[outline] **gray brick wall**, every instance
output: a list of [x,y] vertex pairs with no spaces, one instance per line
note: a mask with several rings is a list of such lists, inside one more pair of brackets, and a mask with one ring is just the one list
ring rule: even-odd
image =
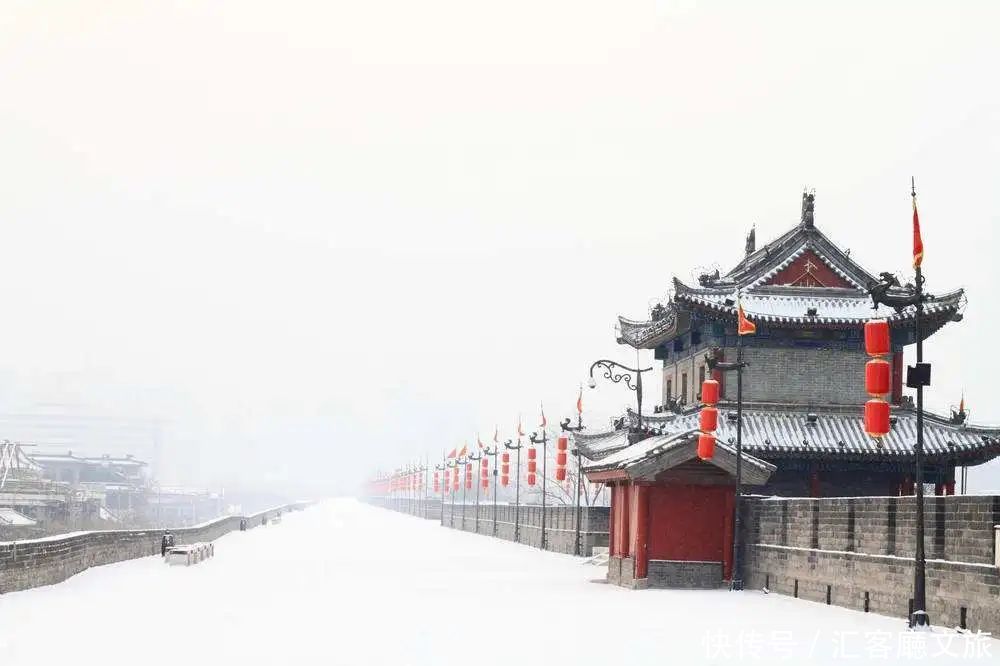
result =
[[652,588],[689,589],[716,589],[722,585],[723,577],[722,562],[703,562],[656,560],[650,560],[648,564],[647,577],[647,586]]
[[[0,543],[0,594],[58,583],[91,567],[142,557],[160,554],[160,546],[163,529],[149,530],[116,530],[85,532],[63,537],[51,537],[34,540]],[[283,512],[304,508],[306,504],[296,503],[245,516],[227,516],[199,526],[171,529],[178,544],[212,541],[229,532],[239,529],[240,521],[245,518],[249,528],[259,527],[265,518]]]
[[[385,508],[441,521],[444,526],[494,537],[493,503],[481,503],[478,509],[478,526],[476,519],[476,506],[472,504],[463,505],[446,502],[442,518],[440,500],[420,500],[410,501],[382,498],[366,498],[367,502]],[[496,538],[513,541],[515,534],[515,516],[519,525],[517,542],[534,547],[540,547],[542,506],[527,505],[521,507],[516,517],[516,507],[509,505],[498,505],[496,512]],[[571,506],[549,506],[545,508],[546,522],[546,550],[570,554],[574,553],[575,537],[575,508]],[[580,532],[581,554],[587,556],[592,554],[594,547],[608,547],[609,507],[582,507]]]
[[[916,498],[912,497],[859,497],[855,498],[783,499],[750,498],[744,505],[744,577],[748,587],[769,587],[772,591],[826,603],[828,591],[831,604],[862,610],[867,592],[870,611],[905,618],[912,593]],[[1000,498],[989,496],[954,496],[925,498],[925,535],[928,607],[932,622],[940,626],[958,626],[961,608],[967,608],[969,628],[1000,633],[1000,571],[995,565],[994,525],[1000,520]]]
[[[743,355],[748,364],[743,377],[744,401],[787,402],[822,404],[863,404],[868,398],[864,391],[864,366],[869,359],[861,349],[854,350],[781,347],[746,347]],[[736,400],[736,378],[727,378],[724,391],[725,399]],[[736,348],[726,350],[726,359],[736,359]]]

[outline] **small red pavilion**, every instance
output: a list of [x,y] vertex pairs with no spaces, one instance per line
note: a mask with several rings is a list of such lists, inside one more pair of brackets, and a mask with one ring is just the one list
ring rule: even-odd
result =
[[[681,433],[652,436],[586,465],[585,472],[589,481],[608,484],[612,493],[609,533],[610,555],[608,580],[629,587],[714,588],[731,577],[736,458],[735,448],[726,443],[718,442],[712,459],[702,461],[697,454],[698,430],[689,430]],[[744,486],[758,486],[766,483],[775,465],[743,453],[741,474]]]

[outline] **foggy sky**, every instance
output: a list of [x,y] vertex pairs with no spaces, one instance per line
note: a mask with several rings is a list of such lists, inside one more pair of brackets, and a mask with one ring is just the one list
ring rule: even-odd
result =
[[[163,479],[228,487],[261,486],[307,492],[348,492],[373,470],[440,453],[499,425],[507,437],[520,412],[529,431],[544,400],[550,423],[570,414],[589,363],[602,356],[635,363],[635,352],[615,344],[615,316],[641,317],[666,294],[673,274],[687,281],[706,268],[729,269],[742,256],[744,235],[756,223],[758,246],[797,223],[803,186],[816,188],[816,225],[871,271],[909,271],[909,176],[917,176],[929,290],[968,289],[966,321],[943,328],[925,348],[935,371],[927,405],[943,412],[964,393],[974,422],[1000,422],[995,334],[998,325],[995,191],[1000,175],[1000,89],[995,85],[1000,7],[995,2],[761,3],[379,0],[360,2],[48,2],[7,2],[0,17],[0,259],[4,321],[0,374],[0,413],[17,416],[55,411],[103,418],[162,423]],[[633,399],[618,385],[585,392],[586,421],[598,429]],[[1000,464],[972,471],[972,489],[1000,488]],[[115,435],[90,432],[76,438],[92,454],[112,446]]]

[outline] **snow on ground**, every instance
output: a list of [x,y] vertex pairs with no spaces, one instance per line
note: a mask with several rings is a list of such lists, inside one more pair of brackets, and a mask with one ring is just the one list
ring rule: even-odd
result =
[[1000,662],[1000,641],[948,633],[922,634],[905,631],[903,621],[754,591],[630,591],[603,584],[604,568],[581,564],[576,558],[443,528],[435,523],[367,506],[351,500],[334,500],[305,511],[285,514],[284,523],[228,535],[217,542],[215,558],[193,567],[167,567],[156,556],[92,569],[58,585],[0,596],[0,665],[72,663],[76,666],[190,664],[351,664],[433,665],[554,664],[786,663],[790,664],[881,663],[975,664]]

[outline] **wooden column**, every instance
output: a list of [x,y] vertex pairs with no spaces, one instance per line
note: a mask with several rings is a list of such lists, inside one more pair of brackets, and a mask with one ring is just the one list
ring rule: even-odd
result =
[[631,513],[630,518],[632,541],[630,549],[635,561],[634,578],[638,580],[647,577],[648,565],[649,488],[650,487],[643,485],[632,486],[631,501]]

